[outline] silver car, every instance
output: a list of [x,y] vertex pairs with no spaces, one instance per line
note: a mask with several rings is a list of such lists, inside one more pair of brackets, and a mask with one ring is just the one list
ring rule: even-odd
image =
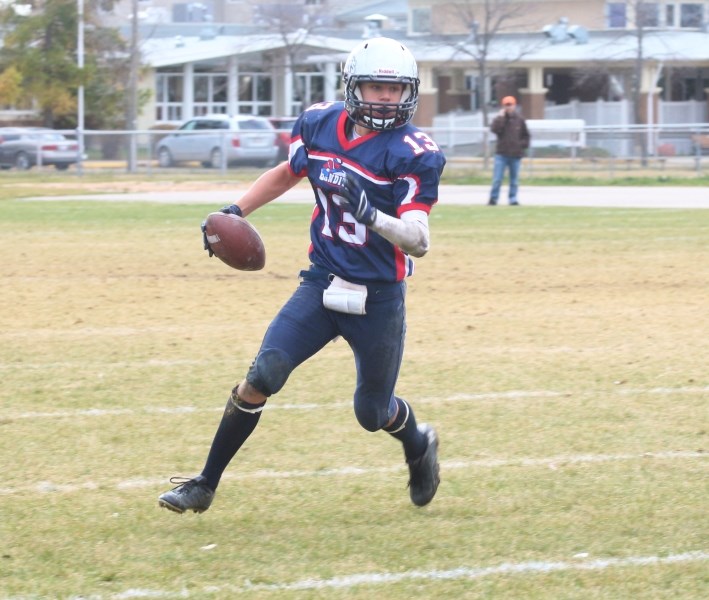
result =
[[278,154],[277,133],[267,118],[248,115],[229,116],[220,114],[197,117],[186,122],[182,126],[159,141],[156,150],[159,167],[169,167],[181,162],[194,161],[200,162],[204,167],[220,168],[226,158],[226,164],[252,164],[262,166],[271,166],[275,164]]
[[68,139],[62,134],[48,128],[30,127],[9,127],[0,129],[0,168],[7,169],[14,167],[20,170],[27,170],[36,165],[46,166],[51,165],[60,170],[66,170],[70,165],[78,162],[79,154],[77,141]]

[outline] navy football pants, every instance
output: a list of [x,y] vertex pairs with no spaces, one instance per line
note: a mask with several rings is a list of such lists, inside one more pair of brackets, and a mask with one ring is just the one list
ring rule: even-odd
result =
[[[258,355],[246,379],[264,394],[275,393],[281,388],[290,372],[321,349],[339,335],[348,342],[354,354],[357,371],[357,380],[354,398],[354,410],[359,423],[368,431],[380,430],[396,413],[394,390],[402,360],[406,327],[405,318],[406,282],[368,285],[368,294],[365,315],[351,315],[326,309],[322,302],[323,291],[329,284],[326,272],[316,266],[302,272],[300,285],[271,323],[266,332]],[[277,375],[268,372],[274,361],[260,360],[264,353],[287,357],[289,361],[275,361],[283,368],[284,362],[288,363],[288,373]],[[270,389],[262,382],[279,380],[278,389]]]

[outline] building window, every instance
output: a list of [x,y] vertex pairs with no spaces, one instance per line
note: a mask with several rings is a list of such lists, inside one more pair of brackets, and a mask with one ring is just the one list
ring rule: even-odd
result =
[[325,95],[325,79],[322,74],[315,72],[295,72],[296,83],[294,92],[293,103],[289,115],[296,116],[300,114],[303,110],[316,103],[324,101]]
[[610,28],[626,28],[627,24],[626,7],[626,3],[609,3],[606,5],[607,9],[607,26]]
[[272,94],[272,81],[270,75],[256,72],[240,73],[238,80],[238,113],[241,114],[268,116],[272,114],[273,107]]
[[[244,114],[270,116],[273,110],[273,97],[271,76],[263,73],[255,72],[241,72],[237,82],[238,88],[237,113]],[[192,115],[197,116],[212,114],[226,114],[228,110],[228,75],[224,73],[202,73],[194,73],[194,81]],[[179,122],[183,120],[183,85],[184,77],[182,73],[156,73],[156,122]]]
[[159,122],[178,122],[182,120],[183,78],[183,74],[163,73],[156,73],[156,120]]
[[185,22],[213,22],[212,7],[200,2],[180,2],[172,4],[172,21],[176,23]]
[[675,19],[676,21],[676,12],[675,8],[676,8],[674,4],[667,4],[665,7],[665,25],[668,27],[674,27],[676,24]]
[[418,8],[411,11],[411,32],[421,34],[431,32],[431,8]]
[[698,28],[702,26],[703,22],[703,4],[680,4],[680,26],[688,28]]
[[194,75],[194,106],[193,115],[200,116],[217,113],[225,114],[228,110],[227,99],[227,75],[220,73],[200,73]]
[[636,10],[637,14],[636,19],[636,25],[639,27],[659,27],[660,21],[659,17],[660,13],[660,5],[656,3],[639,2],[636,6]]

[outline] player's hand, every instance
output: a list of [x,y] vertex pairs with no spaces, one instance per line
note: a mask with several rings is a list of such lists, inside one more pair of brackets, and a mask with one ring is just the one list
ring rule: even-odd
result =
[[236,204],[233,204],[222,207],[219,212],[226,214],[233,214],[240,217],[243,217],[243,213],[239,206],[235,205]]
[[349,176],[345,178],[342,190],[338,194],[345,200],[344,207],[349,210],[357,221],[365,225],[370,226],[375,222],[377,210],[371,204],[368,199],[366,193],[354,176]]
[[211,247],[207,238],[206,227],[206,221],[203,221],[201,225],[201,229],[203,234],[203,238],[204,250],[208,251],[210,259],[214,254],[214,253]]

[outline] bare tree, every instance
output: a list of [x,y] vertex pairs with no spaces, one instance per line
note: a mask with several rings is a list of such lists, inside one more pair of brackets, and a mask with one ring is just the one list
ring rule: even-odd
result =
[[[328,22],[328,17],[324,16],[321,6],[316,6],[321,10],[313,12],[310,7],[293,3],[285,3],[263,4],[258,3],[252,6],[254,13],[253,22],[262,27],[266,32],[278,35],[283,42],[284,54],[283,64],[275,64],[274,67],[284,70],[291,70],[302,61],[307,54],[306,47],[314,34]],[[301,101],[300,111],[304,109],[310,104],[310,98],[306,98],[306,89],[299,77],[293,77],[293,96]],[[288,106],[285,111],[290,112],[292,107]]]
[[[585,67],[572,71],[572,78],[575,91],[591,100],[601,97],[609,99],[627,99],[631,113],[630,122],[637,125],[651,124],[654,102],[653,91],[661,72],[662,62],[654,73],[649,73],[647,68],[651,58],[647,54],[647,41],[652,29],[656,29],[661,25],[660,4],[646,0],[628,0],[624,3],[616,3],[617,11],[609,13],[610,25],[616,33],[608,43],[601,56]],[[646,165],[651,146],[651,133],[637,130],[633,135],[635,145],[639,152],[642,164]],[[626,74],[629,84],[621,86],[620,81],[616,76],[621,69]]]
[[484,167],[487,167],[489,162],[488,127],[490,120],[487,100],[490,95],[489,84],[494,73],[505,73],[509,65],[520,59],[537,45],[532,43],[529,48],[520,47],[515,55],[507,58],[502,66],[498,61],[493,68],[490,60],[492,51],[502,34],[520,30],[530,7],[519,0],[466,0],[455,5],[456,16],[465,26],[468,32],[467,38],[454,44],[455,54],[468,56],[475,64],[480,84],[474,89],[482,114],[482,121],[485,128],[483,139]]
[[[486,100],[489,96],[489,85],[490,79],[494,72],[501,72],[500,67],[492,68],[489,60],[492,48],[500,35],[511,30],[513,24],[518,28],[522,18],[528,8],[521,2],[517,0],[485,0],[479,1],[468,0],[455,6],[457,15],[464,24],[469,32],[467,39],[455,46],[457,53],[469,56],[475,63],[481,85],[476,90],[478,104],[481,108],[483,119],[483,123],[486,127],[489,122],[489,108]],[[518,56],[513,57],[507,62],[513,62],[522,57],[525,51],[521,50]]]
[[[628,4],[633,13],[632,28],[631,33],[635,38],[635,55],[633,71],[631,93],[633,112],[633,119],[636,124],[640,124],[643,120],[642,94],[643,76],[646,66],[646,58],[645,45],[649,27],[659,27],[659,4],[642,0],[631,0]],[[646,167],[649,151],[649,141],[647,136],[639,132],[638,141],[642,165]],[[652,81],[648,82],[649,87],[647,91],[647,108],[654,100],[653,96],[654,87],[659,77],[659,69]],[[650,116],[649,111],[645,111],[645,122],[650,125],[649,120]]]
[[[625,25],[625,33],[610,42],[612,49],[623,38],[632,37],[632,63],[628,71],[630,75],[629,89],[623,91],[630,104],[631,112],[631,122],[636,125],[649,124],[651,105],[654,100],[652,95],[660,73],[659,69],[655,72],[651,81],[643,81],[649,59],[646,50],[650,27],[655,29],[661,25],[658,3],[645,0],[628,0],[621,9],[625,11],[614,16],[619,20],[611,25],[619,27]],[[603,87],[610,90],[613,83],[609,66],[609,60],[595,62],[595,68],[586,70],[582,78],[587,80],[596,75],[605,74],[608,79],[608,85]],[[641,163],[646,166],[649,152],[649,138],[643,131],[638,131],[634,139],[640,153]],[[618,59],[628,61],[627,45],[619,45]],[[648,86],[645,106],[643,104],[643,82]]]

